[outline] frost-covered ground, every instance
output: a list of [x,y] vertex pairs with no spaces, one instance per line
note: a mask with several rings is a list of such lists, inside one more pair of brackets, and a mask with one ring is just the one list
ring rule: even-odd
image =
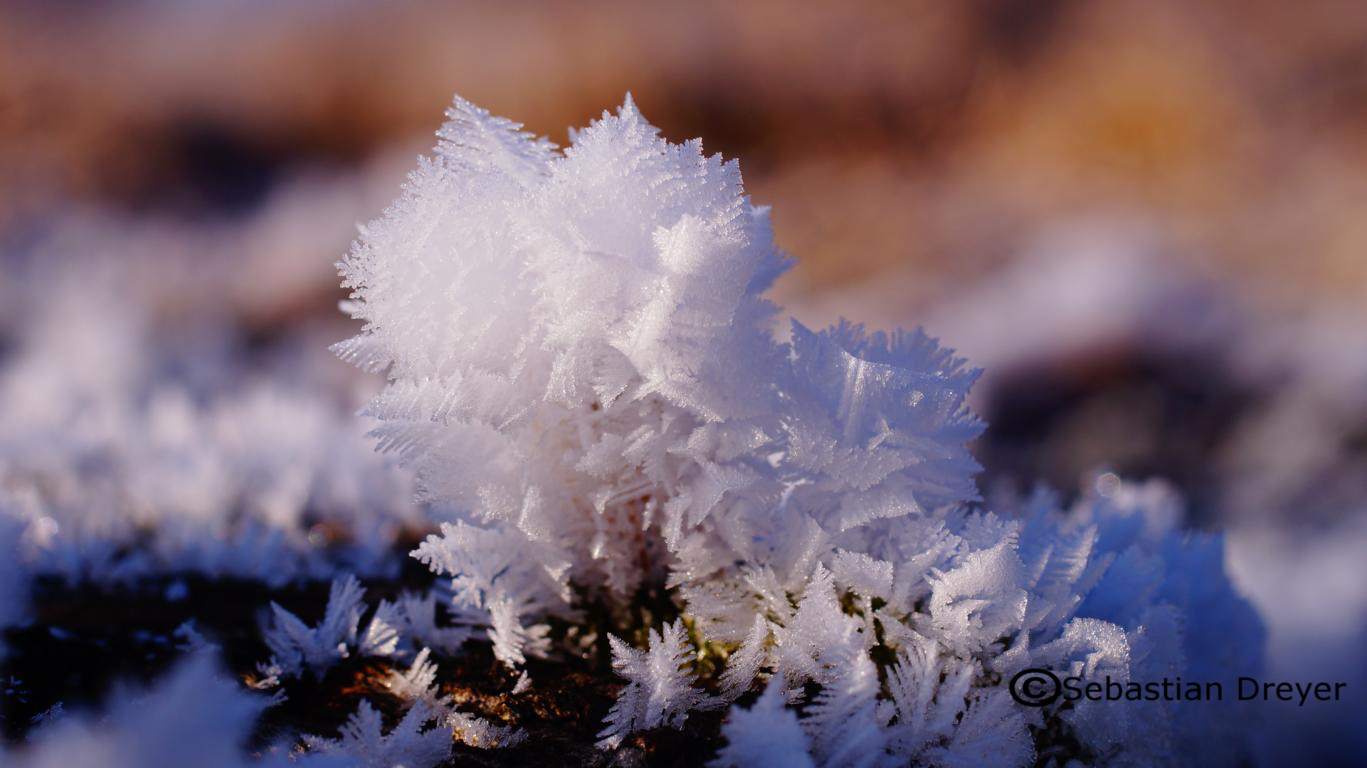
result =
[[[211,229],[75,213],[5,252],[0,360],[0,487],[3,491],[6,753],[21,765],[182,765],[189,749],[197,761],[411,765],[456,761],[785,764],[1210,763],[1341,756],[1359,744],[1367,602],[1362,579],[1367,371],[1358,316],[1347,310],[1288,319],[1163,260],[1164,242],[1140,221],[1086,220],[1048,236],[1017,262],[909,311],[889,278],[790,309],[800,319],[837,311],[880,326],[920,321],[968,362],[923,336],[785,326],[764,292],[783,267],[764,212],[743,196],[736,167],[659,139],[632,104],[577,134],[565,155],[458,101],[436,153],[344,262],[355,314],[369,324],[341,353],[384,377],[350,372],[326,348],[360,329],[262,296],[311,281],[289,257],[234,260],[316,244],[321,217],[369,217],[370,173],[295,183],[260,214]],[[1020,708],[1002,682],[1030,665],[1141,681],[1171,674],[1349,682],[1349,700],[1308,705],[1171,704]]]
[[[1349,764],[1364,751],[1367,619],[1367,287],[1362,4],[1160,0],[932,4],[743,2],[522,4],[161,2],[51,3],[15,0],[0,10],[0,347],[0,763],[25,765],[346,764],[961,764]],[[1231,676],[1348,684],[1341,702],[1017,706],[1003,680],[1024,665],[1133,678]],[[334,267],[361,222],[377,218],[430,138],[452,89],[576,148],[566,158],[459,104],[443,147],[347,259],[351,304]],[[743,161],[745,200],[733,168],[655,140],[635,110],[563,140],[629,89],[670,140],[702,135],[706,150]],[[940,341],[833,326],[843,316],[877,330],[923,326]],[[766,291],[779,263],[776,244],[797,262]]]

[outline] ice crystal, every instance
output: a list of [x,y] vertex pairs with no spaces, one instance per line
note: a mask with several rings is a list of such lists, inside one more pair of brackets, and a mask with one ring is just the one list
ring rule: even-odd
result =
[[727,743],[712,764],[720,768],[814,768],[815,764],[808,753],[805,735],[794,711],[785,707],[785,700],[778,680],[774,679],[769,683],[761,697],[748,709],[739,706],[732,709],[722,731]]
[[417,654],[407,672],[393,669],[384,682],[384,686],[391,694],[405,701],[425,700],[430,705],[437,706],[441,704],[436,696],[435,687],[438,669],[436,664],[430,660],[430,650],[425,648]]
[[450,732],[442,727],[425,727],[437,716],[426,703],[419,701],[414,703],[392,729],[385,733],[381,716],[367,701],[362,700],[354,713],[341,728],[338,739],[306,737],[305,741],[314,756],[337,756],[345,758],[344,765],[353,765],[359,768],[433,768],[447,759],[452,747]]
[[676,621],[650,633],[648,651],[638,651],[615,637],[611,638],[614,671],[630,681],[605,719],[606,726],[599,736],[599,747],[614,747],[620,744],[624,737],[636,731],[660,727],[681,728],[689,710],[714,704],[708,696],[694,687],[692,677],[685,669],[691,652],[682,622]]
[[358,630],[363,607],[364,590],[354,576],[332,582],[323,620],[316,626],[310,627],[292,613],[275,603],[271,604],[274,622],[262,635],[273,655],[269,665],[281,674],[298,675],[307,670],[319,674],[338,660],[349,657],[353,649],[366,656],[392,656],[399,640],[389,615],[377,612],[363,633]]
[[[1139,763],[1169,758],[1233,715],[1196,707],[1179,717],[1161,705],[1120,713],[1098,701],[1028,710],[1011,703],[1001,681],[1030,666],[1118,678],[1206,669],[1218,657],[1250,671],[1258,662],[1259,624],[1224,579],[1219,542],[1179,533],[1180,503],[1159,484],[1106,486],[1065,512],[1048,494],[983,510],[969,444],[984,428],[965,403],[978,372],[922,332],[877,333],[846,323],[815,331],[793,322],[790,342],[772,334],[776,309],[762,295],[788,264],[774,244],[766,211],[745,197],[737,164],[702,154],[700,142],[666,142],[630,101],[577,133],[563,151],[458,98],[432,157],[422,160],[397,201],[369,226],[340,265],[362,333],[336,348],[342,356],[388,379],[368,409],[381,445],[414,467],[422,496],[450,511],[448,523],[413,554],[451,580],[452,610],[462,624],[486,629],[497,657],[511,668],[556,651],[553,623],[583,624],[586,608],[623,622],[642,593],[667,589],[705,650],[695,653],[683,619],[650,629],[647,651],[611,638],[614,667],[628,682],[607,719],[599,745],[611,749],[636,730],[681,726],[689,710],[741,699],[768,678],[761,701],[731,710],[721,764],[765,764],[773,734],[747,734],[749,726],[803,736],[784,745],[791,764],[1026,765],[1035,760],[1041,734],[1062,734],[1081,749],[1070,758]],[[715,697],[692,675],[709,647],[730,653]],[[1226,624],[1220,631],[1197,631],[1207,620]]]
[[502,748],[515,746],[526,740],[527,736],[526,732],[518,728],[496,725],[483,718],[462,712],[451,712],[444,722],[451,730],[453,736],[466,745],[482,749]]

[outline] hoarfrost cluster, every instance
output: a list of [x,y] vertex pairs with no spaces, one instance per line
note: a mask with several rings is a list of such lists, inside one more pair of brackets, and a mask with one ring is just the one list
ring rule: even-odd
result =
[[[639,729],[682,727],[691,711],[730,705],[719,764],[1014,765],[1075,760],[1111,764],[1238,761],[1239,707],[1177,709],[1165,702],[1112,706],[1096,701],[1029,709],[1011,702],[1004,680],[1029,667],[1123,680],[1257,669],[1262,627],[1225,579],[1220,539],[1180,531],[1181,503],[1160,483],[1128,485],[1105,478],[1066,511],[1048,492],[984,508],[968,443],[984,428],[964,403],[977,372],[922,333],[872,333],[848,323],[815,332],[794,321],[786,342],[773,333],[777,310],[763,294],[789,264],[774,244],[767,211],[744,196],[738,165],[662,138],[630,101],[577,133],[563,151],[458,98],[433,156],[422,160],[398,200],[372,224],[340,265],[362,333],[337,347],[341,356],[388,378],[369,408],[380,444],[414,469],[421,497],[448,512],[440,533],[421,544],[414,556],[451,579],[452,608],[463,624],[483,631],[506,666],[577,649],[552,626],[629,630],[644,594],[667,589],[682,617],[650,629],[645,649],[611,637],[614,667],[627,681],[599,742],[610,749]],[[716,682],[693,677],[706,659],[726,659]]]
[[[513,747],[531,738],[523,728],[463,709],[439,681],[442,665],[482,640],[507,673],[509,696],[536,696],[539,658],[568,663],[601,654],[624,684],[595,737],[600,750],[626,749],[641,732],[687,728],[700,712],[723,718],[716,766],[814,766],[1228,763],[1248,757],[1240,706],[1087,701],[1020,707],[1005,683],[1026,668],[1121,681],[1256,673],[1261,656],[1261,624],[1227,582],[1221,539],[1182,530],[1182,502],[1161,482],[1128,484],[1106,474],[1067,508],[1049,491],[983,500],[969,443],[985,428],[965,403],[978,372],[923,332],[872,332],[848,323],[816,331],[793,321],[783,337],[766,291],[790,263],[774,244],[768,212],[745,197],[738,164],[662,138],[629,100],[558,147],[457,98],[432,157],[421,159],[398,200],[363,232],[340,266],[360,334],[334,348],[345,359],[386,378],[362,417],[375,426],[369,441],[351,417],[281,380],[240,375],[192,339],[197,354],[179,359],[130,303],[78,271],[49,292],[0,372],[0,624],[20,625],[33,578],[124,584],[155,575],[251,578],[272,586],[330,579],[331,594],[312,619],[273,603],[260,616],[265,657],[243,687],[219,672],[215,641],[188,622],[174,633],[189,656],[148,691],[111,698],[105,718],[65,715],[56,706],[6,758],[18,765],[173,765],[191,749],[205,765],[437,766],[458,742],[476,748]],[[293,733],[246,756],[261,714],[340,665],[383,662],[372,689],[389,707],[360,696],[334,733]],[[402,533],[435,529],[411,554],[443,578],[439,587],[367,601],[362,579],[393,576]]]

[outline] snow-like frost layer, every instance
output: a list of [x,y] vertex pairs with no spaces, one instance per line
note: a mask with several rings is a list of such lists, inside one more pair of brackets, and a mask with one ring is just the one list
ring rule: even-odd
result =
[[412,477],[379,456],[337,393],[301,382],[319,374],[305,365],[293,365],[291,376],[250,369],[232,348],[238,340],[218,329],[179,336],[151,322],[125,294],[119,275],[88,275],[94,267],[74,262],[45,279],[34,279],[32,312],[14,346],[0,360],[0,519],[21,526],[18,559],[27,571],[106,583],[171,572],[260,579],[273,585],[306,578],[327,579],[342,571],[374,575],[394,566],[393,546],[403,528],[424,528],[427,522],[411,499]]

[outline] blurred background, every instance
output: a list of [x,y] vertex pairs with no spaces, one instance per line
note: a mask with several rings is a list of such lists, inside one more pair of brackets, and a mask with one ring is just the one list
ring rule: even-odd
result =
[[[774,298],[808,326],[848,316],[876,327],[922,324],[988,371],[974,397],[992,427],[978,445],[986,495],[1019,491],[1038,478],[1069,493],[1105,474],[1167,478],[1186,494],[1192,527],[1226,531],[1231,574],[1268,622],[1269,666],[1283,674],[1367,680],[1367,420],[1367,6],[1356,0],[1290,3],[1267,0],[995,0],[811,3],[759,2],[499,4],[232,0],[8,0],[0,14],[0,408],[9,445],[19,445],[18,428],[50,429],[32,395],[58,380],[79,399],[118,380],[180,380],[195,394],[266,376],[332,399],[345,415],[373,384],[330,358],[325,346],[348,335],[333,265],[362,223],[392,199],[416,155],[427,150],[453,92],[557,141],[631,94],[670,140],[702,136],[708,150],[739,159],[752,199],[772,207],[778,243],[798,260]],[[1341,711],[1299,711],[1305,734]]]

